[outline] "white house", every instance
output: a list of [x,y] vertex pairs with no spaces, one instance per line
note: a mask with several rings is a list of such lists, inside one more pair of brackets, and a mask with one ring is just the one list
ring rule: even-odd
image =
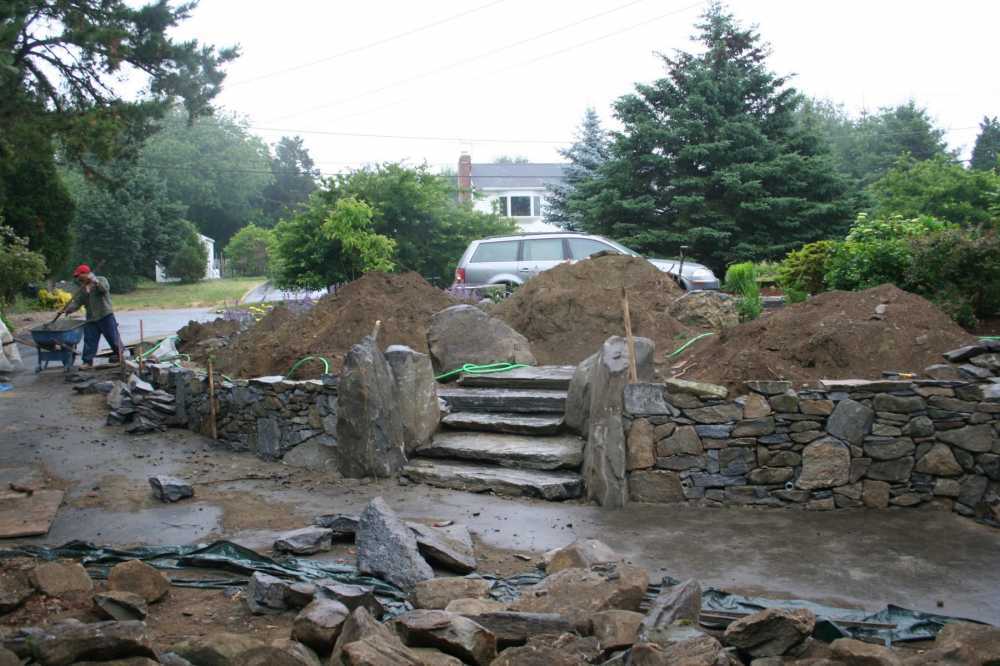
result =
[[547,198],[551,192],[551,185],[563,182],[565,163],[472,163],[470,155],[463,153],[460,157],[458,165],[459,196],[464,200],[472,200],[475,208],[484,212],[497,212],[514,220],[522,232],[560,231],[558,227],[544,222],[542,213]]
[[[221,277],[215,253],[215,240],[202,234],[198,234],[201,242],[206,249],[207,255],[206,269],[204,279],[218,279]],[[164,267],[158,263],[155,268],[155,274],[156,282],[172,282],[179,281],[179,278],[169,277]]]

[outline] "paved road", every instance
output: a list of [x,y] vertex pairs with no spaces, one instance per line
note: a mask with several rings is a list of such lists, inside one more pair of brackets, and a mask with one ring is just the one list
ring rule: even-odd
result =
[[273,302],[291,300],[300,300],[307,297],[314,299],[318,299],[326,295],[326,290],[312,291],[296,291],[292,292],[280,290],[274,287],[271,282],[265,282],[252,290],[240,302],[250,304],[250,303]]

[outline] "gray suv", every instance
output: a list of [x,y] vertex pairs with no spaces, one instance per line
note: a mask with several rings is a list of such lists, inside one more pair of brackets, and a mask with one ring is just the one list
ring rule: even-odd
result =
[[[488,238],[471,242],[462,256],[455,273],[454,289],[474,288],[492,285],[519,285],[541,272],[564,262],[584,259],[599,252],[606,251],[637,257],[642,256],[622,245],[600,236],[569,232],[533,233]],[[685,258],[682,269],[679,260],[647,259],[657,268],[670,274],[687,290],[719,289],[720,282],[709,268]]]

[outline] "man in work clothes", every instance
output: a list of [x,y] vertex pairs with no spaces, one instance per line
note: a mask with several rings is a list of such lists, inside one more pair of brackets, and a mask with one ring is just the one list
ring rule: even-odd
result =
[[101,334],[106,339],[114,355],[112,361],[121,351],[121,343],[118,330],[118,324],[113,311],[110,295],[109,281],[103,277],[95,276],[88,265],[84,264],[76,268],[73,275],[81,287],[62,311],[67,315],[82,307],[86,308],[86,321],[84,331],[84,346],[82,358],[82,369],[92,369]]

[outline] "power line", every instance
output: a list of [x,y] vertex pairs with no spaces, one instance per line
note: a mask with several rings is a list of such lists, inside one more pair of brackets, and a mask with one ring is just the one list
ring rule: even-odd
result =
[[485,143],[544,144],[563,144],[573,141],[570,139],[555,140],[541,139],[518,139],[496,138],[483,138],[475,139],[459,137],[401,135],[391,134],[341,132],[321,130],[306,130],[249,126],[250,130],[267,131],[297,134],[310,134],[346,137],[404,140],[451,141]]
[[377,47],[393,41],[407,37],[457,20],[500,4],[507,0],[493,0],[493,1],[456,14],[373,42],[352,48],[315,60],[226,84],[226,88],[239,86],[291,72],[297,71]]
[[272,120],[281,120],[348,103],[403,85],[409,84],[468,64],[552,35],[575,27],[596,19],[618,12],[648,0],[632,0],[632,1],[608,10],[595,14],[565,25],[478,54],[473,56],[461,59],[435,69],[426,71],[405,79],[401,79],[377,88],[367,90],[357,95],[278,117]]

